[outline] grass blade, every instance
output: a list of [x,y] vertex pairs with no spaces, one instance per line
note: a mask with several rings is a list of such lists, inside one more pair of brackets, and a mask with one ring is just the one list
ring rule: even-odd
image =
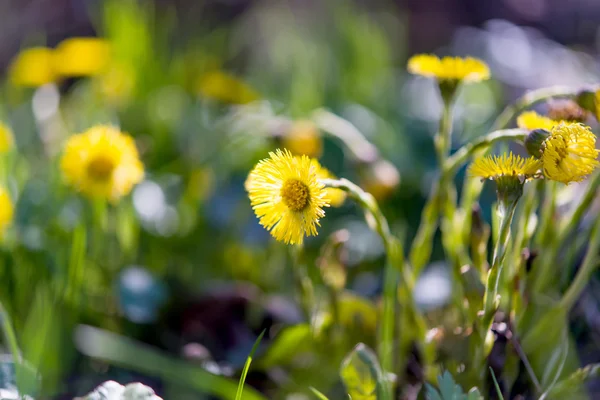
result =
[[313,387],[309,387],[309,388],[316,397],[320,400],[329,400],[325,395],[315,388]]
[[252,358],[260,343],[263,337],[266,329],[261,332],[261,333],[256,340],[246,361],[240,378],[236,395],[236,400],[241,400],[245,381],[250,365],[252,361]]
[[[174,358],[154,349],[149,346],[120,335],[87,325],[79,325],[75,332],[75,340],[77,348],[87,356],[102,360],[114,365],[131,368],[154,377],[159,377],[168,382],[180,385],[213,395],[224,400],[232,400],[236,398],[236,383],[228,378],[210,373],[202,368]],[[244,400],[267,400],[264,396],[252,388],[247,388],[244,392]]]
[[500,388],[494,373],[493,369],[490,366],[489,370],[490,369],[491,374],[494,384],[498,397],[501,400],[503,400],[503,396]]

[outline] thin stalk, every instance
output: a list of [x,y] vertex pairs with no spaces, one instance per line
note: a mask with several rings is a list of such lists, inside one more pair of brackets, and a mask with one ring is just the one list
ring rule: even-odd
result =
[[[371,226],[379,235],[384,243],[386,254],[388,259],[384,273],[384,296],[383,313],[381,329],[381,345],[379,349],[379,355],[383,371],[388,372],[392,371],[392,360],[391,343],[393,338],[395,301],[398,283],[397,275],[398,271],[404,279],[400,281],[408,295],[402,297],[410,314],[415,321],[415,327],[417,331],[417,339],[422,345],[426,330],[425,323],[414,302],[412,295],[415,281],[410,268],[405,262],[403,246],[399,240],[391,234],[387,221],[372,195],[363,191],[360,187],[345,179],[336,180],[323,178],[322,182],[328,187],[341,189],[347,192],[363,209],[370,216],[369,221]],[[389,384],[385,391],[386,398],[391,399],[391,388]]]
[[447,158],[451,147],[452,135],[452,126],[453,120],[452,109],[453,103],[451,99],[444,102],[443,109],[438,132],[434,138],[434,142],[438,159],[438,163],[441,169]]
[[313,289],[312,281],[308,275],[306,269],[303,259],[303,245],[296,245],[291,247],[291,252],[293,265],[292,266],[292,272],[297,293],[299,297],[301,306],[307,320],[310,321],[314,304]]
[[447,160],[444,167],[448,175],[454,175],[459,168],[471,157],[478,151],[487,149],[490,146],[496,142],[502,140],[523,140],[528,133],[528,131],[523,129],[502,129],[493,131],[486,135],[463,146],[450,157]]
[[526,93],[520,98],[510,105],[506,107],[500,115],[496,119],[492,126],[492,130],[504,129],[510,124],[517,114],[530,107],[545,100],[552,98],[563,97],[567,98],[576,96],[580,89],[566,86],[554,86],[530,91]]
[[573,281],[560,301],[559,305],[564,311],[568,312],[573,306],[578,299],[588,283],[591,275],[598,266],[598,261],[597,257],[600,246],[600,218],[593,226],[589,243],[583,262]]
[[499,210],[500,225],[498,238],[494,249],[492,265],[488,274],[484,298],[483,330],[482,334],[486,334],[490,327],[498,304],[498,299],[499,283],[502,269],[504,262],[507,247],[510,237],[510,229],[518,200],[504,202],[500,201],[499,206]]

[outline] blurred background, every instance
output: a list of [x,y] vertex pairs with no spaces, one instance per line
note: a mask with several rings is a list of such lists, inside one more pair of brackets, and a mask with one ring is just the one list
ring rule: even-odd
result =
[[[599,76],[600,2],[593,0],[551,0],[263,1],[3,0],[0,4],[0,69],[2,73],[0,119],[13,130],[16,148],[2,169],[11,171],[6,182],[16,203],[15,221],[3,244],[0,274],[0,297],[12,318],[24,355],[43,379],[32,382],[32,392],[40,398],[67,399],[83,395],[107,379],[146,382],[166,399],[209,399],[189,377],[202,369],[235,382],[258,334],[266,330],[247,382],[271,398],[306,399],[311,385],[342,395],[337,375],[341,358],[359,341],[375,346],[375,311],[381,291],[383,245],[367,226],[359,209],[349,201],[328,211],[318,237],[306,241],[308,272],[343,291],[342,319],[349,328],[337,355],[324,352],[320,341],[306,339],[312,330],[327,333],[327,318],[309,325],[295,297],[288,249],[273,240],[257,221],[242,186],[250,168],[278,146],[313,156],[336,175],[356,181],[379,200],[393,230],[408,242],[413,238],[436,168],[432,140],[442,107],[433,81],[406,74],[406,59],[417,52],[478,57],[490,64],[492,80],[463,88],[456,106],[453,149],[486,132],[503,107],[527,90],[546,86],[597,83]],[[103,209],[63,186],[56,164],[65,138],[99,123],[113,123],[135,138],[146,169],[146,177],[122,203]],[[110,56],[86,49],[64,65],[92,64],[90,71],[58,79],[24,79],[42,72],[44,60],[23,57],[27,48],[56,47],[72,37],[98,37],[110,44]],[[573,330],[580,339],[582,362],[599,360],[600,341],[599,290],[589,290],[573,314]],[[441,245],[435,244],[435,260],[417,285],[416,300],[425,310],[441,310],[451,294],[451,284],[442,259]],[[318,266],[328,261],[319,248],[333,236],[341,265],[337,278],[322,276]],[[51,288],[75,267],[77,295],[59,302]],[[494,190],[487,187],[482,208],[489,221]],[[346,134],[355,130],[361,133],[357,143]]]

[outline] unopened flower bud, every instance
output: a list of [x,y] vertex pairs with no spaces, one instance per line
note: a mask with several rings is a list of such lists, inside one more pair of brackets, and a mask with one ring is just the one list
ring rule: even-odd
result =
[[525,146],[529,154],[537,158],[540,158],[542,154],[542,146],[545,140],[549,137],[550,133],[546,130],[542,129],[535,129],[530,132],[526,137],[524,141]]

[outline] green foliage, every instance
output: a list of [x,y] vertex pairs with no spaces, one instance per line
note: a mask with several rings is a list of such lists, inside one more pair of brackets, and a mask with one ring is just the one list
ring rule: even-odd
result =
[[446,370],[442,375],[438,376],[438,386],[439,390],[429,384],[426,385],[426,394],[427,400],[482,400],[483,398],[476,387],[472,389],[466,395],[463,390],[454,380],[451,374]]

